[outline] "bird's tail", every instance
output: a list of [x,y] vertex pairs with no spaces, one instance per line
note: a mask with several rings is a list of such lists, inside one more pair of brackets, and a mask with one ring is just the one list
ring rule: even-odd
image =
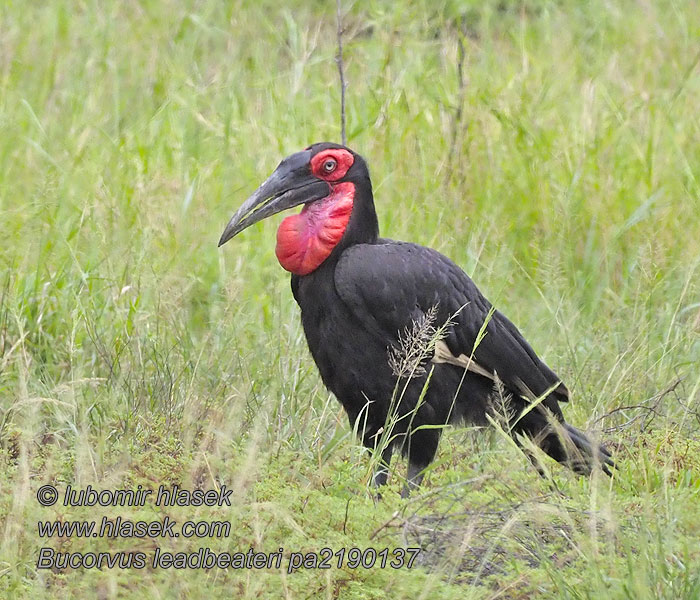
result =
[[532,410],[522,418],[516,421],[511,428],[511,435],[518,441],[518,434],[529,438],[547,454],[558,462],[570,468],[575,472],[582,475],[589,475],[597,464],[607,475],[611,476],[611,471],[615,466],[610,453],[606,448],[590,439],[585,433],[573,426],[564,422],[554,422],[552,417],[537,410]]

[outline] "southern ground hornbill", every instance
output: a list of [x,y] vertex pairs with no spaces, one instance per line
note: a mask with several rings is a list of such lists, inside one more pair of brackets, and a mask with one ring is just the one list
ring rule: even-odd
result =
[[609,474],[610,454],[564,420],[559,404],[568,400],[570,391],[537,355],[515,326],[488,302],[468,276],[450,260],[433,249],[379,237],[370,174],[363,158],[345,146],[320,142],[286,158],[233,216],[219,240],[220,246],[252,224],[281,211],[303,204],[301,213],[286,217],[278,228],[276,254],[283,268],[292,273],[291,288],[298,304],[308,345],[325,385],[339,399],[368,449],[383,448],[374,482],[385,484],[393,448],[400,448],[408,458],[408,485],[419,485],[425,468],[434,459],[443,424],[461,422],[484,424],[498,417],[518,444],[529,438],[551,457],[586,475],[597,462]]

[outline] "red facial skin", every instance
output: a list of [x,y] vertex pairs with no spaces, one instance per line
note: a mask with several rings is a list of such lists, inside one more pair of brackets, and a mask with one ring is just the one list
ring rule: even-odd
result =
[[[344,177],[354,161],[353,155],[346,150],[338,149],[329,149],[320,152],[313,157],[310,164],[312,173],[317,177],[331,183],[331,193],[327,197],[304,206],[301,213],[287,217],[282,222],[277,233],[276,255],[283,268],[292,273],[299,275],[306,275],[317,269],[330,254],[343,236],[352,212],[355,187],[351,182],[333,183]],[[333,166],[332,170],[327,167]]]
[[[312,157],[310,164],[312,172],[315,176],[330,182],[337,181],[346,175],[354,161],[354,157],[350,152],[340,149],[329,149],[320,152]],[[337,166],[332,172],[326,172],[323,167],[325,162],[330,159],[335,160]]]

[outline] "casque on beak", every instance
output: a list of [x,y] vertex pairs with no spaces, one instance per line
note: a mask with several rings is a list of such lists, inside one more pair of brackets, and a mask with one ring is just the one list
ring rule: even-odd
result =
[[282,161],[272,174],[240,207],[235,213],[227,225],[219,241],[218,246],[222,245],[249,226],[270,216],[296,206],[324,198],[330,194],[330,187],[328,183],[317,178],[311,174],[310,164],[311,152],[307,150],[292,155]]

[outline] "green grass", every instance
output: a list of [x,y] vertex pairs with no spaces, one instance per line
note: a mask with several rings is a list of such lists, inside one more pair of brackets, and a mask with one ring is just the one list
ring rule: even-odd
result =
[[[383,235],[433,246],[461,264],[573,389],[565,416],[576,425],[602,431],[621,467],[614,478],[579,479],[550,464],[552,480],[540,478],[522,455],[492,431],[449,430],[421,493],[404,502],[398,496],[405,465],[397,464],[382,502],[373,500],[367,459],[338,404],[323,387],[306,347],[289,282],[273,255],[276,219],[254,227],[219,251],[215,243],[234,209],[286,155],[313,142],[339,139],[334,2],[22,2],[11,0],[0,5],[0,528],[0,595],[4,598],[234,598],[700,598],[700,53],[700,5],[696,2],[536,1],[345,3],[349,144],[369,160]],[[424,549],[415,569],[262,570],[37,570],[39,548],[79,552],[228,550],[294,551],[419,546]],[[41,508],[35,491],[46,483],[99,488],[233,486],[236,500],[231,508]],[[39,539],[36,521],[102,518],[229,520],[231,536],[221,540]],[[464,85],[460,90],[457,69],[460,35],[465,48]]]

